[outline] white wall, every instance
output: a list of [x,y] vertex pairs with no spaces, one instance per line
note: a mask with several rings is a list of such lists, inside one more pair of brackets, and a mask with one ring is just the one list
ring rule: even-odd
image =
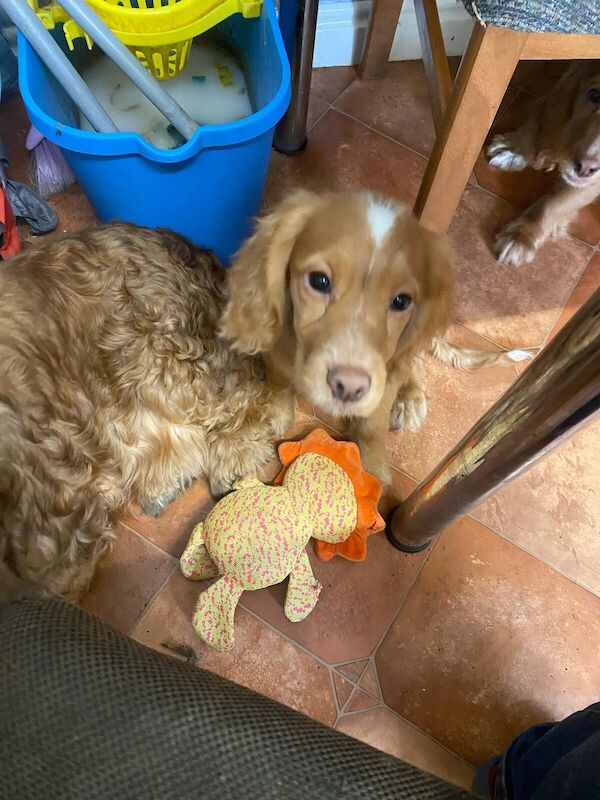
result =
[[[355,64],[359,61],[371,7],[371,0],[320,0],[314,60],[314,66],[334,66]],[[458,0],[438,0],[438,8],[448,55],[461,55],[472,29],[472,19]],[[401,14],[390,56],[390,60],[403,60],[416,59],[421,57],[413,0],[404,0]]]

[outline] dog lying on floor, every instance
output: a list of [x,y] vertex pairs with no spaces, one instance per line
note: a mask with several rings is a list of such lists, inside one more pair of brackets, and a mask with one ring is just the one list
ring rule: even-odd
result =
[[225,272],[213,256],[174,234],[115,224],[83,232],[21,253],[0,268],[0,566],[0,583],[17,583],[7,564],[23,579],[73,599],[87,589],[99,557],[107,551],[117,522],[134,501],[155,512],[180,492],[191,479],[204,473],[216,495],[225,492],[237,478],[253,473],[272,456],[272,438],[281,437],[288,423],[287,409],[265,384],[261,360],[235,353],[217,334],[218,321],[225,302]]
[[[226,298],[227,275],[212,255],[172,233],[116,224],[93,229],[23,252],[0,269],[0,582],[13,594],[23,580],[73,600],[87,588],[98,560],[109,548],[118,520],[134,502],[156,514],[196,476],[207,475],[214,494],[224,493],[238,477],[255,474],[293,419],[294,397],[290,384],[325,412],[348,418],[368,468],[385,480],[388,475],[384,441],[389,427],[414,431],[425,416],[426,402],[418,377],[420,355],[431,348],[439,359],[465,369],[499,361],[500,355],[456,348],[441,339],[451,310],[451,258],[445,241],[422,228],[404,206],[377,199],[365,192],[329,196],[298,192],[262,220],[229,271],[229,302]],[[266,357],[270,380],[265,382],[261,353]]]
[[576,62],[565,73],[549,93],[532,103],[527,119],[517,131],[495,136],[486,151],[492,166],[509,171],[519,171],[528,166],[538,170],[558,170],[559,175],[554,191],[538,200],[517,219],[505,226],[496,239],[495,246],[498,259],[501,263],[517,267],[532,261],[537,250],[549,237],[563,234],[580,210],[600,196],[600,61]]
[[405,206],[372,196],[367,192],[322,195],[299,190],[261,221],[229,270],[229,298],[220,330],[240,353],[264,354],[273,391],[289,390],[291,408],[294,392],[303,396],[323,413],[348,421],[345,437],[358,441],[365,468],[386,482],[389,477],[385,443],[389,429],[415,431],[427,414],[426,398],[419,379],[421,357],[433,348],[435,357],[463,370],[493,363],[506,356],[458,348],[439,338],[449,323],[452,300],[452,276],[451,255],[445,240],[423,228]]

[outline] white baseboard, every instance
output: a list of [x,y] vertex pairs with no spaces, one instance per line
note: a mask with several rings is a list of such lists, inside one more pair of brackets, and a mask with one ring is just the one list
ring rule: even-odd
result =
[[[314,59],[314,67],[351,65],[359,62],[371,8],[372,0],[320,0]],[[462,55],[472,28],[472,19],[461,4],[455,0],[438,0],[438,8],[448,55]],[[412,0],[404,0],[401,14],[389,60],[407,60],[420,58],[421,54],[415,13]]]

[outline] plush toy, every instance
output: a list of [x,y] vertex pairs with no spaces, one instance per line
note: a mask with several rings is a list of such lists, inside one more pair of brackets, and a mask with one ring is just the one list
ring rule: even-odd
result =
[[322,587],[315,578],[305,548],[312,536],[317,540],[317,553],[326,560],[337,554],[353,560],[365,558],[367,536],[383,529],[384,523],[376,508],[382,492],[381,483],[362,469],[356,444],[337,442],[321,430],[315,430],[302,441],[285,443],[278,449],[283,468],[272,487],[255,478],[245,479],[236,484],[235,489],[218,502],[203,521],[196,526],[181,559],[182,572],[187,578],[199,580],[222,576],[200,595],[193,618],[194,629],[207,643],[219,650],[230,649],[234,643],[234,612],[242,591],[265,588],[289,578],[284,610],[288,619],[295,622],[303,620],[314,608]]

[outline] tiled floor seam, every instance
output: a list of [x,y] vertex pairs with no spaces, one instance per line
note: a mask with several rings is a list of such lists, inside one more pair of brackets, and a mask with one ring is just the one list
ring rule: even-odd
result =
[[[344,708],[341,716],[345,717],[352,716],[383,706],[383,702],[381,698],[376,698],[374,697],[363,689],[357,683],[344,704]],[[348,711],[345,710],[351,702],[355,695],[359,694],[364,693],[371,699],[375,701],[375,704],[366,709],[360,709]]]
[[[508,536],[486,522],[480,519],[473,513],[466,513],[458,519],[469,518],[479,525],[481,525],[492,533],[499,536],[504,540],[526,554],[550,569],[556,574],[569,581],[590,594],[594,597],[599,597],[594,592],[570,576],[530,551],[524,546],[514,541]],[[420,485],[423,481],[418,479],[407,472],[392,465],[392,469],[399,473],[406,478]],[[429,558],[433,549],[432,545],[431,550],[418,571],[416,578]],[[443,530],[433,542],[433,545],[445,534]],[[403,604],[409,592],[414,584],[414,580],[401,603]],[[375,654],[381,642],[380,640],[373,653]],[[399,504],[405,501],[400,499]]]
[[414,730],[422,734],[453,757],[469,768],[474,769],[479,765],[472,764],[453,751],[426,731],[418,727],[411,721],[400,714],[393,708],[385,703],[385,699],[383,698],[382,707],[389,711],[403,722]]
[[571,576],[564,573],[559,569],[534,553],[530,551],[524,546],[512,540],[509,536],[473,515],[474,514],[467,514],[464,516],[468,517],[478,524],[486,528],[492,533],[498,536],[524,553],[549,569],[554,573],[565,579],[590,595],[595,598],[600,599],[600,596],[577,580]]
[[149,539],[142,533],[125,522],[122,519],[119,523],[122,527],[126,528],[129,532],[134,534],[160,553],[168,556],[174,563],[178,563],[179,559],[160,546],[150,539]]
[[421,562],[407,588],[405,593],[395,610],[389,622],[386,626],[382,634],[374,647],[370,656],[375,664],[375,670],[377,675],[376,658],[378,650],[388,634],[391,627],[401,612],[404,605],[415,585],[422,571],[429,560],[437,544],[438,539],[436,539],[428,550],[426,556]]
[[346,93],[355,82],[359,81],[359,79],[355,68],[355,74],[347,86],[342,89],[332,100],[326,100],[317,93],[315,93],[317,97],[332,106],[339,101],[342,96]]
[[[323,118],[328,112],[332,108],[329,104],[325,109],[309,127],[307,127],[307,136]],[[287,157],[293,157],[294,154],[290,154],[292,155]]]
[[[489,337],[470,327],[469,324],[453,318],[453,323],[482,339],[493,346],[498,348],[503,352],[515,348],[511,348]],[[520,342],[517,348],[527,351],[532,351],[534,355],[541,349],[541,345],[537,344],[525,344]],[[480,369],[486,369],[484,367]]]
[[305,646],[298,642],[288,635],[283,632],[256,612],[245,605],[241,600],[238,605],[243,608],[246,613],[258,620],[275,634],[305,654],[311,657],[312,659],[331,672],[333,668],[329,663]]
[[427,162],[429,157],[417,151],[405,144],[400,142],[387,134],[383,133],[372,126],[346,112],[341,110],[334,105],[332,105],[330,110],[347,118],[367,129],[373,133],[391,142],[417,156]]
[[[380,680],[379,681],[379,676],[375,656],[375,654],[372,654],[369,660],[377,685],[379,692],[379,698],[375,698],[383,701],[383,692]],[[366,693],[371,695],[369,696],[375,696],[368,692]]]
[[141,610],[137,617],[127,632],[128,636],[132,636],[134,630],[151,608],[162,593],[166,587],[166,586],[175,573],[178,567],[178,563],[174,563],[171,570],[157,589],[155,593]]
[[[594,597],[599,597],[594,592],[570,576],[530,551],[524,546],[514,541],[506,534],[480,519],[473,513],[466,513],[458,519],[469,518],[479,525],[480,525],[534,559],[550,569],[556,574],[569,581],[590,594]],[[392,469],[419,485],[423,482],[406,472],[392,465]],[[427,557],[418,571],[416,578],[429,558],[433,549],[432,547]],[[433,542],[433,545],[445,534],[443,530]],[[403,604],[409,592],[414,584],[414,580],[401,603]],[[381,642],[380,641],[374,651],[375,654]],[[401,500],[399,504],[405,501]]]
[[334,672],[333,668],[329,668],[329,677],[330,689],[333,697],[336,714],[336,718],[332,726],[334,728],[336,727],[338,722],[342,716],[342,709],[340,706],[335,686],[334,677]]

